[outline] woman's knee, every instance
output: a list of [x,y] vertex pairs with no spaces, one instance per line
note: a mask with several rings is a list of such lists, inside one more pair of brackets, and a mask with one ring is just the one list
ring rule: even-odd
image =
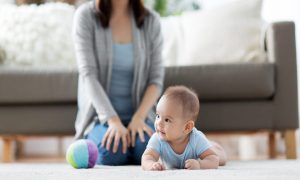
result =
[[121,149],[119,145],[117,152],[114,153],[112,150],[113,149],[108,150],[104,147],[101,147],[101,146],[97,149],[99,150],[99,154],[97,162],[97,164],[106,165],[125,165],[127,163],[127,159],[128,153],[125,153],[125,155],[122,151],[122,147]]
[[136,136],[135,145],[136,147],[140,148],[145,149],[147,145],[150,138],[148,134],[146,133],[144,133],[144,141],[141,140],[139,135]]
[[134,160],[134,164],[141,164],[141,160],[142,154],[143,154],[145,150],[147,145],[150,138],[147,134],[144,134],[145,140],[143,143],[139,137],[138,135],[135,142],[134,152],[133,150],[134,154],[133,153]]

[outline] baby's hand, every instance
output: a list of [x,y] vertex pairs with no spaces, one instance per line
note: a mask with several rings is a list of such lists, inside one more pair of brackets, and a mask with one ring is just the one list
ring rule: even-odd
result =
[[200,169],[200,164],[198,160],[193,159],[189,159],[185,161],[185,168],[191,170]]
[[161,163],[160,162],[156,162],[152,164],[152,166],[150,170],[159,171],[165,170],[165,166]]

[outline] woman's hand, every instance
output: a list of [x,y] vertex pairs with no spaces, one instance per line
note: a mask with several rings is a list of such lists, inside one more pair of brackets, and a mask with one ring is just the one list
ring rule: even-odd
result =
[[130,139],[128,131],[121,122],[121,120],[116,116],[115,116],[108,120],[108,125],[109,125],[108,129],[105,134],[102,140],[102,146],[103,148],[106,144],[106,149],[109,150],[110,150],[111,143],[112,143],[114,139],[113,149],[113,153],[116,153],[119,145],[120,139],[122,140],[123,147],[122,149],[124,154],[126,153],[127,149],[127,148],[130,144]]
[[133,148],[135,145],[136,135],[138,132],[141,142],[145,142],[144,131],[149,135],[149,137],[153,134],[153,130],[145,123],[145,118],[143,118],[140,116],[136,114],[135,113],[131,120],[127,128],[128,128],[130,134],[131,140],[131,144]]

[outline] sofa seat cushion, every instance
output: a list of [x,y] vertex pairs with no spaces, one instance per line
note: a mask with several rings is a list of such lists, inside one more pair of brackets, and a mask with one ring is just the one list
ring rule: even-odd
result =
[[237,64],[223,64],[207,65],[195,66],[173,67],[169,67],[166,69],[165,82],[165,87],[172,85],[185,85],[194,89],[198,94],[200,100],[231,100],[254,99],[266,99],[273,96],[275,89],[275,64],[271,63],[239,63]]
[[13,104],[24,103],[31,103],[72,102],[76,102],[77,94],[77,87],[78,73],[76,67],[69,68],[45,67],[25,67],[18,67],[2,66],[0,69],[0,104],[5,104],[9,103]]

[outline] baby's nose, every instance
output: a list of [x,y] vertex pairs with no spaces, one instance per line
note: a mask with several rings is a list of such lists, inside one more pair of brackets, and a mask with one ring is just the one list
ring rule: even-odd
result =
[[158,119],[157,121],[157,125],[160,127],[162,127],[163,124],[161,119]]

